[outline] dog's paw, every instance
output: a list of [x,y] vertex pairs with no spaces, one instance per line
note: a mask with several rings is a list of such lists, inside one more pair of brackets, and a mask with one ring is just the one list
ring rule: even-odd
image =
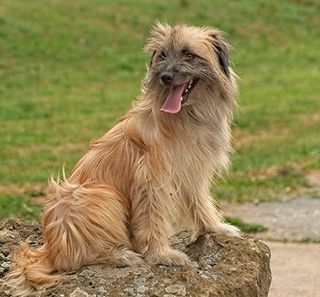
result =
[[197,243],[200,237],[204,236],[209,233],[205,231],[201,229],[202,230],[197,230],[193,232],[190,236],[188,243],[187,242],[186,246],[189,247],[193,244]]
[[236,227],[227,223],[221,223],[216,226],[215,225],[214,231],[219,234],[222,234],[233,237],[241,237],[241,231]]
[[126,250],[117,261],[115,264],[116,264],[116,267],[136,266],[139,266],[145,264],[145,262],[142,255],[134,252],[130,250]]
[[154,265],[175,266],[183,266],[187,264],[190,261],[187,255],[182,252],[176,250],[170,249],[169,249],[164,252],[158,253],[157,254],[151,253],[147,253],[145,256],[145,261],[149,264]]
[[188,247],[189,247],[194,244],[198,242],[198,240],[202,237],[206,237],[206,235],[210,234],[208,233],[195,233],[191,235],[189,240],[186,245]]

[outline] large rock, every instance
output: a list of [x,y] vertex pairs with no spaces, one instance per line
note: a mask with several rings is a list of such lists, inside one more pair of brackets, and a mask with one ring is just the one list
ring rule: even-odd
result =
[[[86,267],[74,274],[67,276],[64,282],[49,290],[40,296],[68,296],[72,297],[89,296],[153,296],[168,297],[179,296],[242,297],[262,297],[267,296],[271,280],[271,274],[269,265],[270,259],[270,250],[264,243],[258,240],[249,238],[227,238],[223,236],[210,234],[200,238],[197,242],[187,247],[187,233],[182,233],[172,239],[172,245],[176,248],[187,253],[192,261],[190,265],[183,267],[145,266],[139,267],[113,268],[99,265]],[[0,286],[4,274],[7,270],[10,262],[9,254],[20,242],[30,236],[31,245],[37,246],[41,241],[41,229],[37,223],[11,219],[0,222]],[[7,291],[0,293],[1,296],[10,296]]]

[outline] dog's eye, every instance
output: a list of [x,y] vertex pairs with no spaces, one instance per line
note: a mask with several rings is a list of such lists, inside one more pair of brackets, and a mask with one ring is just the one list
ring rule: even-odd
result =
[[182,52],[185,57],[189,60],[192,60],[195,56],[193,53],[187,50],[183,50]]
[[194,54],[193,54],[189,52],[189,53],[186,54],[186,57],[192,59],[194,58]]
[[166,56],[165,52],[162,51],[159,56],[160,59],[163,60],[167,57]]

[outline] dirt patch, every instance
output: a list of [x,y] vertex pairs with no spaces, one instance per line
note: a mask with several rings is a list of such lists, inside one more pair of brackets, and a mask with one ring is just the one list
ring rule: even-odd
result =
[[46,183],[31,183],[19,184],[12,183],[8,184],[0,184],[0,193],[10,195],[10,196],[23,195],[30,197],[44,197],[46,193],[46,191],[48,184]]
[[[40,295],[45,297],[54,296],[151,296],[172,297],[177,296],[218,297],[257,297],[267,297],[271,279],[269,264],[270,260],[270,250],[263,242],[250,238],[229,238],[212,234],[202,237],[195,243],[188,247],[187,244],[188,238],[186,233],[181,233],[180,235],[172,238],[171,242],[174,247],[188,254],[192,262],[184,267],[176,267],[152,266],[146,265],[139,267],[113,268],[99,265],[86,267],[75,273],[66,277],[64,282]],[[0,223],[0,233],[1,241],[0,252],[2,273],[0,283],[10,264],[10,253],[19,243],[31,235],[31,245],[35,247],[41,243],[41,229],[38,224],[19,220],[5,220]],[[10,296],[9,291],[3,291],[1,296]]]
[[264,180],[279,176],[288,176],[297,177],[302,176],[304,175],[303,170],[301,166],[295,165],[283,165],[281,166],[272,166],[268,168],[264,168],[260,169],[252,170],[248,172],[237,172],[235,173],[235,177],[240,177],[245,176],[251,178],[249,179],[253,181],[260,180]]
[[278,138],[285,137],[290,134],[290,129],[286,128],[281,128],[277,127],[277,133],[276,135],[269,131],[274,131],[275,130],[271,129],[268,131],[264,130],[252,132],[247,131],[247,130],[236,127],[233,130],[234,137],[233,138],[233,143],[236,149],[244,147],[256,142],[274,139],[275,137]]
[[305,176],[309,185],[312,187],[320,188],[320,169],[314,169],[316,170],[311,170],[307,172]]

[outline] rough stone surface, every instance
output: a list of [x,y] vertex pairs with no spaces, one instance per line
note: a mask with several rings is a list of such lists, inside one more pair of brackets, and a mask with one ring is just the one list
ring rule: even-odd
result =
[[[172,238],[172,246],[188,254],[191,260],[190,264],[184,267],[169,267],[144,265],[140,267],[113,268],[100,265],[86,267],[75,273],[67,276],[62,283],[40,295],[45,297],[54,296],[97,296],[133,296],[140,297],[147,296],[160,297],[165,296],[230,297],[267,297],[271,280],[270,263],[270,249],[260,240],[249,238],[227,238],[223,236],[210,234],[202,237],[195,243],[188,247],[187,243],[188,239],[186,232]],[[33,246],[37,246],[41,241],[41,230],[38,224],[19,220],[9,219],[0,222],[0,257],[2,272],[0,270],[0,287],[2,283],[2,276],[7,272],[10,261],[9,253],[22,241],[31,235],[30,240]],[[10,296],[4,288],[0,296]]]

